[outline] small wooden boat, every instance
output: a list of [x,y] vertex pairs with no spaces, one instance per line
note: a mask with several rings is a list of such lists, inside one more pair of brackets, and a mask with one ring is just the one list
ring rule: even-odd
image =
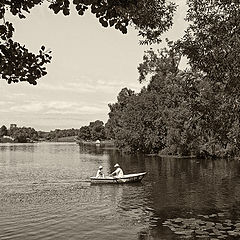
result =
[[140,182],[143,178],[145,176],[146,172],[142,172],[144,173],[129,174],[125,175],[124,176],[120,178],[108,176],[109,177],[100,178],[94,177],[90,177],[90,181],[95,184],[95,183],[99,184],[106,183],[113,183],[118,184],[127,183]]

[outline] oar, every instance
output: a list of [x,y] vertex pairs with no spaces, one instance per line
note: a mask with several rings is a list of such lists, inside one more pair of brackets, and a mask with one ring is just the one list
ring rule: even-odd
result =
[[78,185],[84,187],[89,187],[91,185],[91,181],[89,180],[80,180],[76,181],[76,184],[80,184]]
[[79,182],[91,182],[91,180],[85,179],[82,180],[82,179],[76,181]]
[[82,183],[80,182],[85,183],[91,183],[91,180],[86,180],[88,179],[84,180],[79,180],[75,182]]

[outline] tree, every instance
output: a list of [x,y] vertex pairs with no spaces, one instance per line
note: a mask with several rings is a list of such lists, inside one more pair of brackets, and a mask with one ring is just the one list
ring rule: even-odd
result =
[[[54,0],[50,1],[38,0],[0,0],[0,18],[3,22],[0,26],[0,78],[7,81],[9,83],[22,81],[26,81],[35,85],[38,79],[47,74],[45,65],[51,61],[50,52],[46,51],[43,45],[39,51],[39,54],[30,53],[26,47],[21,45],[17,42],[12,40],[14,29],[13,24],[6,20],[6,15],[9,11],[12,15],[20,17],[20,19],[25,18],[25,13],[30,11],[33,7],[47,2],[50,9],[57,15],[60,11],[66,16],[70,14],[70,0]],[[148,44],[160,42],[160,35],[171,27],[172,23],[173,14],[176,9],[176,7],[174,3],[163,0],[108,0],[73,0],[72,4],[74,5],[79,15],[84,15],[85,11],[90,8],[92,13],[99,19],[100,24],[104,27],[114,27],[125,34],[129,25],[133,26],[139,31],[139,35],[144,39],[139,42],[142,44]]]
[[233,154],[238,152],[240,147],[238,133],[237,135],[239,121],[235,118],[234,107],[231,106],[232,99],[224,100],[225,93],[215,95],[215,88],[204,74],[193,69],[182,71],[178,69],[179,60],[181,56],[180,51],[175,44],[169,43],[169,49],[163,49],[156,53],[151,50],[146,52],[143,63],[140,64],[138,69],[140,74],[139,81],[149,81],[146,87],[142,88],[141,92],[137,94],[127,89],[123,89],[119,94],[117,103],[110,105],[110,110],[108,124],[112,132],[118,147],[131,152],[139,151],[148,153],[155,152],[160,152],[163,154],[170,154],[189,155],[192,153],[203,156],[224,156]]
[[0,129],[0,137],[2,137],[6,135],[7,135],[7,129],[5,125],[3,125]]
[[54,140],[57,141],[59,137],[60,138],[66,137],[77,136],[79,133],[79,129],[76,129],[72,128],[70,129],[66,129],[60,130],[62,129],[56,129],[52,131],[46,133],[42,132],[39,132],[40,137],[46,138],[48,140],[52,140],[50,141]]
[[82,126],[79,131],[78,138],[80,140],[90,140],[94,141],[99,140],[105,140],[106,138],[106,132],[105,127],[103,122],[99,120],[97,120],[93,122],[90,122],[89,126]]
[[[240,4],[235,1],[210,1],[190,0],[187,18],[189,26],[183,38],[174,43],[167,40],[168,48],[157,52],[147,51],[141,64],[139,66],[139,81],[148,83],[139,94],[135,94],[126,98],[122,105],[118,102],[110,105],[109,124],[112,128],[116,141],[121,148],[126,148],[131,151],[141,150],[145,152],[158,151],[162,153],[188,155],[193,152],[201,156],[232,156],[240,153],[239,123],[240,113],[240,96],[239,92],[240,84],[239,78],[240,60],[240,42],[239,38],[240,22]],[[178,70],[178,65],[182,55],[187,56],[190,67],[184,71]],[[155,149],[152,139],[158,139],[159,136]],[[152,128],[151,123],[158,127]],[[147,119],[151,119],[149,124]]]
[[202,73],[202,87],[199,93],[200,97],[198,98],[199,102],[194,104],[199,107],[199,116],[202,116],[201,120],[205,119],[204,127],[209,144],[213,150],[218,145],[225,149],[229,148],[229,144],[232,146],[238,146],[238,137],[234,138],[234,144],[230,137],[230,129],[237,129],[237,125],[239,117],[240,104],[240,96],[239,91],[240,83],[239,79],[240,75],[239,71],[240,67],[240,42],[239,38],[240,22],[240,4],[236,1],[231,0],[229,1],[208,1],[190,0],[188,2],[189,8],[187,18],[190,24],[183,38],[178,41],[178,45],[184,55],[188,57],[190,66],[194,69]]
[[28,127],[17,127],[9,130],[9,135],[14,138],[16,142],[22,142],[24,143],[30,141],[34,141],[38,140],[38,133],[34,128]]
[[98,120],[94,121],[96,122],[91,122],[90,121],[89,128],[91,135],[91,140],[95,141],[98,140],[103,140],[107,137],[105,137],[105,132],[104,123],[102,121]]
[[117,99],[118,101],[117,103],[111,104],[108,105],[110,109],[109,115],[109,119],[107,123],[106,123],[108,134],[109,134],[108,137],[111,138],[115,139],[115,133],[114,129],[115,129],[122,126],[122,117],[121,119],[122,112],[126,107],[129,101],[129,97],[133,96],[136,94],[132,90],[127,88],[123,88],[118,95]]
[[79,131],[78,138],[79,139],[86,140],[84,141],[89,140],[91,139],[91,134],[89,126],[82,126]]
[[189,7],[187,18],[190,24],[183,38],[179,40],[179,45],[182,49],[182,53],[188,57],[190,65],[195,69],[202,71],[213,85],[216,90],[223,90],[232,94],[238,94],[238,89],[240,85],[239,80],[240,74],[239,70],[240,66],[240,41],[239,37],[240,23],[240,6],[239,2],[231,0],[227,1],[222,0],[218,1],[210,1],[206,0],[202,1],[198,0],[191,0],[187,2]]
[[163,148],[164,148],[164,138],[166,130],[161,117],[161,110],[159,102],[159,96],[151,92],[143,91],[139,94],[133,95],[128,98],[128,102],[122,110],[120,116],[120,120],[121,124],[115,130],[115,134],[117,146],[124,149],[126,151],[134,152],[138,151],[148,153],[157,152]]

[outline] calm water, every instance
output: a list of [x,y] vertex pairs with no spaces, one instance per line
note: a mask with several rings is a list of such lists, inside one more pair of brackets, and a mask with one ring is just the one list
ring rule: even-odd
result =
[[[176,159],[147,156],[126,156],[115,150],[96,147],[84,148],[75,144],[59,143],[42,143],[38,144],[28,144],[0,145],[0,239],[27,239],[79,239],[100,240],[125,239],[132,240],[179,239],[181,238],[161,223],[168,219],[180,217],[197,218],[203,215],[219,213],[225,218],[236,222],[240,221],[240,161],[234,160],[216,160]],[[92,185],[86,181],[90,176],[95,175],[99,165],[103,165],[105,173],[113,171],[113,165],[118,162],[126,173],[147,171],[148,173],[141,183],[125,185]]]

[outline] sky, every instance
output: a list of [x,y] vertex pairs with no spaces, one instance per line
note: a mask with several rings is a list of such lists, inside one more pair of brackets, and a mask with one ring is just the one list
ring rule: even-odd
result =
[[[74,9],[68,17],[59,14],[55,15],[46,6],[38,6],[31,10],[26,19],[19,19],[9,15],[7,20],[13,22],[15,28],[14,39],[27,47],[30,51],[37,53],[42,45],[51,50],[53,58],[51,63],[47,65],[47,75],[38,80],[38,84],[34,86],[25,82],[9,84],[0,79],[0,126],[4,125],[8,128],[11,123],[15,123],[20,127],[32,127],[38,130],[48,131],[58,129],[80,128],[96,120],[101,120],[105,123],[108,118],[109,109],[108,104],[116,102],[118,94],[124,86],[138,92],[142,86],[138,81],[138,74],[137,67],[142,61],[144,52],[150,48],[156,49],[165,46],[164,41],[161,45],[149,46],[140,46],[138,34],[134,28],[128,29],[128,34],[124,34],[113,28],[103,28],[94,15],[87,13],[83,16],[78,16]],[[175,40],[182,36],[188,24],[184,20],[187,8],[184,0],[174,0],[178,5],[178,10],[174,18],[174,26],[162,37]]]

